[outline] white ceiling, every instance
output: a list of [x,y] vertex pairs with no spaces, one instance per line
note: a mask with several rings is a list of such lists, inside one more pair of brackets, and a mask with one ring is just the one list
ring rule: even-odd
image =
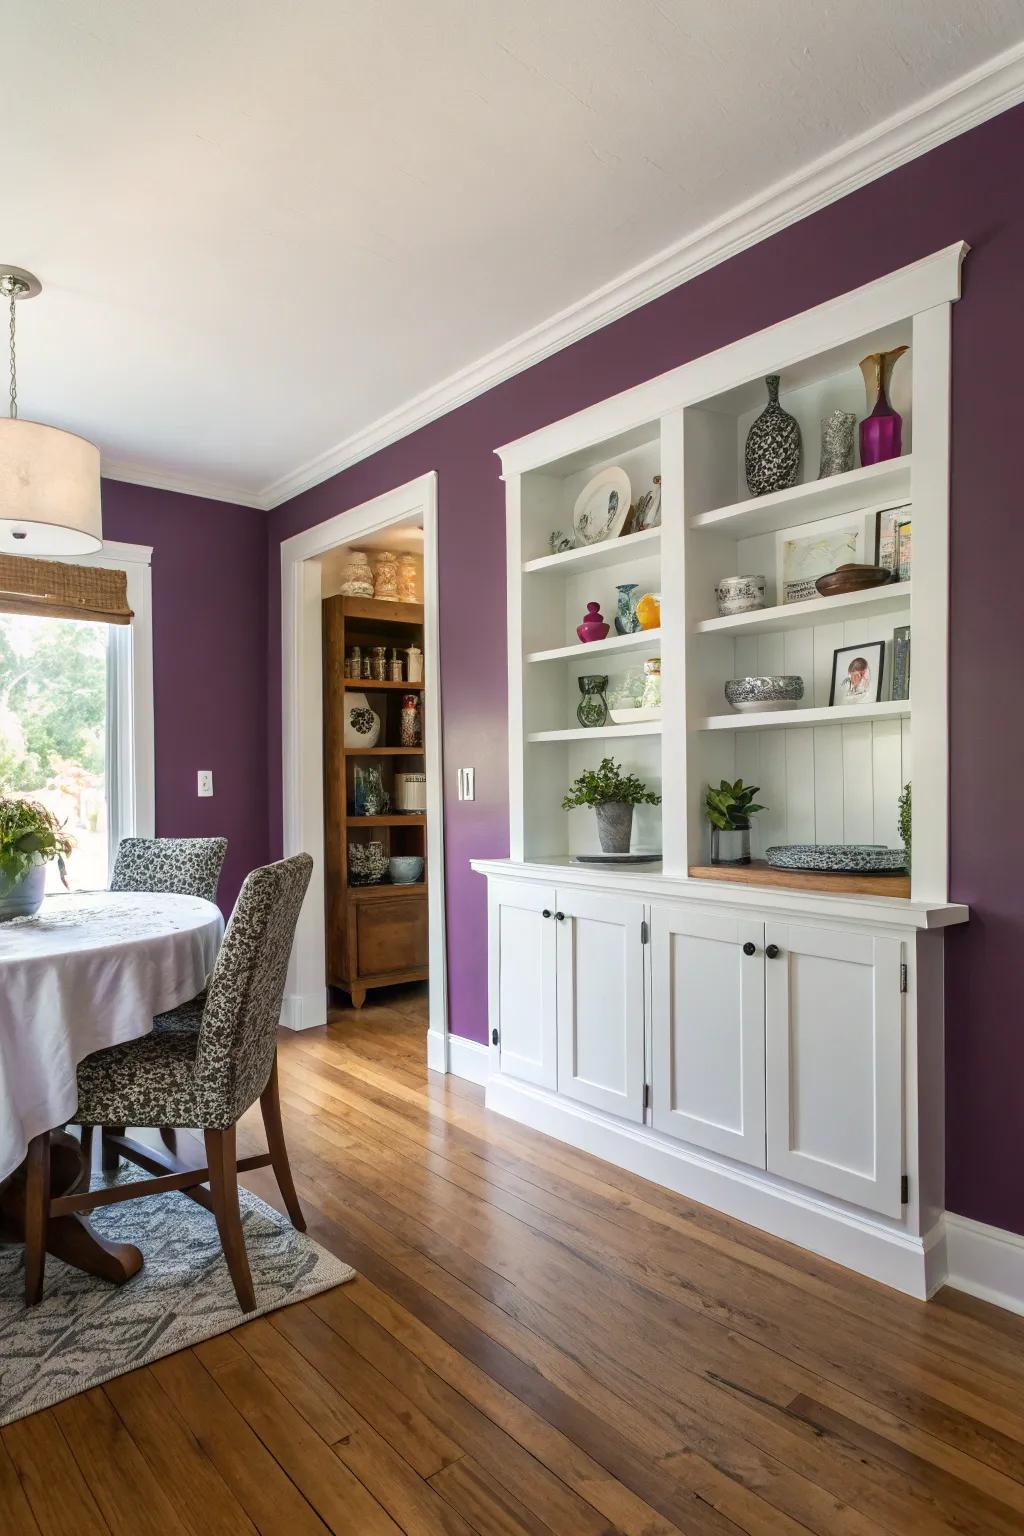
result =
[[15,9],[12,0],[0,60],[4,131],[0,258],[36,271],[45,293],[19,309],[21,414],[71,428],[97,441],[114,473],[206,488],[268,505],[292,485],[327,473],[334,450],[416,397],[816,161],[979,68],[1024,38],[1021,0],[855,0],[774,0],[245,0],[38,0]]

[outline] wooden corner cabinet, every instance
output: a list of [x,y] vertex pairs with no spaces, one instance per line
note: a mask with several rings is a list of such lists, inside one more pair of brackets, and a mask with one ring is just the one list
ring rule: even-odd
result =
[[[422,681],[346,677],[346,657],[357,646],[364,656],[371,648],[385,646],[389,660],[395,650],[402,658],[408,647],[424,648],[423,605],[333,595],[323,603],[324,781],[327,983],[349,992],[354,1007],[362,1006],[368,989],[428,978],[427,821],[425,811],[397,808],[396,774],[425,774],[423,715],[427,702]],[[382,843],[387,856],[413,855],[423,858],[423,877],[414,884],[394,884],[387,875],[373,883],[354,883],[351,877],[350,847],[371,842]],[[381,723],[374,745],[345,742],[346,701],[354,691],[361,692]],[[389,804],[366,815],[356,799],[359,771],[376,768]],[[401,741],[401,709],[404,697],[415,694],[420,703],[419,741],[415,746]]]
[[[488,883],[490,1108],[922,1298],[944,1279],[943,930],[970,915],[948,892],[948,643],[951,316],[966,247],[959,244],[499,448],[505,485],[508,553],[510,859],[473,861]],[[861,358],[903,346],[891,401],[903,418],[902,456],[819,478],[820,422],[836,410],[866,415]],[[632,848],[653,858],[629,867],[600,864],[594,812],[561,807],[569,783],[608,755],[662,796],[660,805],[636,808]],[[857,563],[875,563],[875,536],[888,522],[912,524],[912,554],[891,584],[830,598],[781,588],[783,573],[855,539]],[[574,502],[596,474],[624,471],[634,501],[660,477],[661,525],[551,553],[552,530],[572,531]],[[901,844],[898,799],[913,781],[913,869],[892,875],[790,873],[765,863],[769,847],[791,844]],[[757,498],[746,491],[743,446],[772,374],[781,374],[781,404],[800,424],[804,454],[798,484]],[[712,866],[706,788],[738,779],[760,786],[749,867]],[[609,674],[611,697],[631,697],[628,673],[660,657],[662,709],[588,729],[575,718],[584,674]],[[659,629],[580,644],[575,628],[594,601],[610,623],[626,586],[660,595]],[[884,658],[879,691],[866,703],[832,703],[833,654],[871,646]],[[804,696],[779,710],[734,713],[723,692],[728,680],[770,674],[800,675]],[[767,606],[725,618],[717,613],[716,586],[724,577],[764,576]],[[897,685],[892,655],[909,627],[913,636],[912,686]]]

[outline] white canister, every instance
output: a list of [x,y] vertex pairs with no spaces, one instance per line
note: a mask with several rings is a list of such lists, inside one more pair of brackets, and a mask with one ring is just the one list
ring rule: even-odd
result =
[[373,580],[368,555],[363,551],[353,549],[347,552],[342,570],[339,591],[343,596],[373,597]]
[[398,812],[406,814],[424,814],[427,808],[426,799],[426,773],[396,772],[394,777],[395,791],[395,807]]
[[715,589],[719,613],[722,617],[765,608],[766,581],[763,575],[726,576],[720,579]]
[[414,556],[410,554],[399,555],[397,579],[398,583],[398,601],[414,603],[419,601],[419,575],[416,561]]
[[378,599],[396,601],[398,596],[398,564],[395,554],[382,550],[376,557],[373,568],[373,596]]
[[406,650],[407,664],[407,674],[406,681],[412,683],[423,681],[423,653],[417,646],[413,645]]

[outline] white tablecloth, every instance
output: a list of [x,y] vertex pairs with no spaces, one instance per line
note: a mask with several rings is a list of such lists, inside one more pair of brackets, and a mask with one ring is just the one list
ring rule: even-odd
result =
[[192,998],[203,989],[216,957],[224,927],[220,909],[203,899],[178,895],[94,892],[47,897],[38,915],[0,924],[0,1180],[10,1174],[23,1159],[31,1137],[73,1119],[77,1103],[76,1065],[93,1051],[149,1033],[154,1016]]

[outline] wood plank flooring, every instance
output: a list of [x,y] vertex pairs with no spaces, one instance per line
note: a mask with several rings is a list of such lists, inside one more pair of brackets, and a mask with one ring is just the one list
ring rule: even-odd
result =
[[[337,1012],[326,1030],[281,1037],[281,1094],[292,1164],[312,1235],[358,1268],[357,1281],[183,1352],[0,1432],[0,1527],[6,1536],[160,1533],[383,1536],[736,1536],[741,1533],[889,1536],[1024,1532],[1024,1321],[950,1292],[921,1305],[487,1112],[479,1088],[425,1073],[425,989],[413,987],[372,994],[362,1012]],[[240,1129],[240,1153],[262,1149],[257,1115]],[[279,1206],[272,1176],[262,1170],[245,1181]]]

